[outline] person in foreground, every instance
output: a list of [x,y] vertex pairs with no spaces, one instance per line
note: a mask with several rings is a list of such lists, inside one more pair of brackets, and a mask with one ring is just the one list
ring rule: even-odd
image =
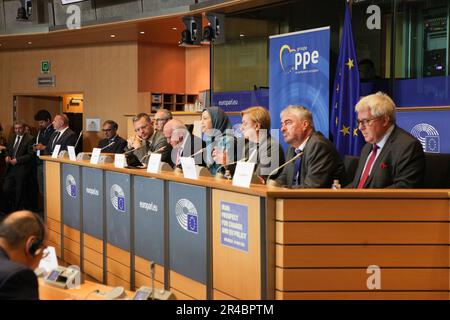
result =
[[39,299],[38,284],[37,278],[33,270],[37,267],[44,254],[46,233],[46,228],[41,218],[35,213],[28,211],[18,211],[9,215],[0,222],[0,300],[8,300],[12,299],[19,300]]
[[419,188],[422,186],[425,167],[425,158],[422,146],[417,139],[396,125],[395,104],[389,96],[383,93],[379,92],[378,93],[366,96],[359,101],[355,107],[357,114],[358,127],[367,143],[362,149],[358,165],[353,182],[347,187],[360,188]]
[[281,129],[285,142],[290,145],[286,153],[286,162],[292,159],[298,154],[303,153],[298,159],[286,165],[276,182],[281,185],[298,188],[330,188],[335,178],[343,182],[345,178],[345,171],[343,162],[333,144],[320,133],[315,131],[312,114],[308,109],[302,106],[295,106],[291,105],[284,109],[280,114],[281,120]]

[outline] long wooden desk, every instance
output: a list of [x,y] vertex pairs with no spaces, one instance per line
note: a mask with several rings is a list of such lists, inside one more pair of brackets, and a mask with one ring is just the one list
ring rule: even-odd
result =
[[[122,285],[130,289],[149,284],[149,261],[157,261],[156,278],[158,284],[175,293],[178,299],[450,299],[450,190],[292,190],[254,185],[249,189],[231,186],[231,182],[213,178],[187,179],[173,173],[151,174],[141,170],[119,169],[109,164],[93,165],[89,163],[42,157],[45,162],[46,192],[46,216],[50,231],[50,243],[57,247],[58,255],[70,263],[81,265],[84,272],[109,285]],[[78,172],[80,185],[89,180],[101,181],[103,198],[97,210],[86,209],[86,202],[90,201],[84,190],[80,194],[80,223],[71,223],[73,206],[65,204],[68,197],[67,176],[71,171]],[[123,215],[115,213],[111,206],[113,185],[123,177],[127,184],[113,202],[127,212]],[[178,210],[178,196],[192,200],[198,212],[180,218],[185,212]],[[119,245],[115,238],[122,232],[118,226],[127,225],[126,246]],[[95,237],[88,228],[101,221],[102,237]],[[100,215],[92,221],[90,216],[100,210]],[[202,247],[200,251],[189,251],[198,244]],[[161,203],[152,198],[159,196]]]

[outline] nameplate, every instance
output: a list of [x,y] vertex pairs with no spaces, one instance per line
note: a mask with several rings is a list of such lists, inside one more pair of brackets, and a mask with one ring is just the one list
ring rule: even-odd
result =
[[190,157],[181,157],[180,160],[183,172],[184,178],[198,180],[198,174],[196,169],[195,162],[194,158]]
[[59,152],[61,148],[61,145],[57,144],[57,146],[56,144],[52,153],[52,158],[58,158]]
[[43,269],[48,273],[52,270],[56,269],[58,266],[58,262],[56,254],[55,248],[51,246],[48,246],[43,250],[48,252],[48,254],[46,257],[41,259],[38,267]]
[[159,173],[160,169],[161,160],[162,154],[158,153],[152,153],[150,156],[147,168],[147,172],[152,173]]
[[68,146],[68,150],[69,158],[71,161],[76,161],[77,159],[75,151],[75,147],[73,146]]
[[252,178],[255,165],[255,163],[251,162],[238,161],[236,167],[235,172],[233,177],[232,184],[233,186],[237,186],[247,188],[249,189]]
[[90,161],[91,164],[98,164],[100,156],[101,150],[101,148],[93,148],[93,149]]
[[126,163],[126,158],[124,154],[115,154],[114,162],[114,166],[117,168],[124,168]]

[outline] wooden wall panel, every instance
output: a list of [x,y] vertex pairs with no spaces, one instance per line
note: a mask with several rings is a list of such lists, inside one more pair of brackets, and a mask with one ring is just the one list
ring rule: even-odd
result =
[[[45,190],[47,190],[45,199],[46,213],[47,218],[50,218],[57,222],[61,223],[61,202],[60,173],[60,163],[56,162],[45,161]],[[51,192],[47,191],[51,190]]]
[[210,46],[203,46],[199,48],[186,48],[186,93],[194,94],[198,94],[199,91],[208,90],[210,87]]

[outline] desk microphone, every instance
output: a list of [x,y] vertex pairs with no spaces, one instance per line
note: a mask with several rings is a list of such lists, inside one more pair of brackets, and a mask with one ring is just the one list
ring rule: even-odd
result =
[[201,149],[194,153],[195,154],[190,155],[190,157],[194,157],[199,154],[205,151],[206,147],[205,147]]
[[[232,177],[230,172],[228,168],[229,165],[232,165],[242,161],[246,162],[249,158],[245,157],[238,160],[227,164],[222,164],[221,167],[220,165],[216,171],[216,177],[221,178],[231,179]],[[219,172],[221,168],[225,168],[225,174],[223,174]]]
[[115,141],[112,142],[106,146],[101,148],[101,151],[113,145],[114,143],[115,145]]
[[126,155],[136,150],[138,150],[142,148],[146,147],[146,144],[143,145],[137,148],[132,147],[131,149],[123,153],[124,154]]
[[304,152],[305,151],[302,151],[296,155],[292,158],[280,166],[271,171],[266,180],[266,185],[274,187],[280,185],[274,180],[270,180],[270,177],[278,171],[278,170],[283,168],[290,163],[295,161],[299,158],[303,156]]
[[75,144],[74,148],[75,150],[77,146],[83,133],[83,131],[81,130],[77,140]]

